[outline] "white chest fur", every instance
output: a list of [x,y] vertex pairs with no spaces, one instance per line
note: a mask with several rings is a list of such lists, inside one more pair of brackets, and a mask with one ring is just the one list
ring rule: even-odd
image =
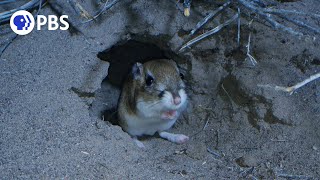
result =
[[[148,102],[142,99],[138,99],[137,108],[137,113],[134,115],[125,115],[126,123],[127,123],[127,127],[126,131],[130,134],[134,136],[149,135],[153,135],[157,132],[165,131],[171,128],[178,118],[183,110],[186,108],[187,102],[187,97],[184,90],[179,90],[179,94],[181,98],[181,103],[178,105],[172,105],[172,97],[171,93],[165,93],[164,97],[161,101],[155,102]],[[177,112],[172,118],[168,119],[163,119],[160,115],[169,110],[173,110]]]
[[151,118],[153,119],[147,118],[143,118],[135,116],[128,117],[128,119],[131,119],[127,121],[128,128],[127,130],[129,134],[137,136],[146,135],[153,135],[157,132],[159,132],[167,130],[171,128],[175,122],[176,122],[177,118],[170,120],[157,119]]

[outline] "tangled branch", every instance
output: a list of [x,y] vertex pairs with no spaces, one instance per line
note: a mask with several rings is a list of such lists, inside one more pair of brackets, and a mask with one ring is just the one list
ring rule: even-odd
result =
[[239,14],[238,13],[236,14],[230,19],[223,23],[211,30],[203,34],[202,34],[195,38],[189,41],[184,45],[182,47],[179,51],[181,51],[186,48],[189,47],[195,43],[213,34],[218,32],[224,27],[230,24],[238,18]]
[[[0,13],[0,24],[3,23],[7,22],[10,18],[16,11],[23,10],[29,10],[33,9],[37,7],[41,7],[41,4],[45,4],[43,3],[47,0],[32,0],[17,8],[13,9]],[[0,1],[0,5],[2,4],[6,4],[15,2],[18,0],[6,0],[1,2]]]
[[[295,19],[298,18],[303,18],[310,17],[316,20],[320,20],[320,14],[305,12],[294,10],[278,9],[275,7],[277,3],[272,0],[228,0],[221,6],[209,14],[196,24],[196,26],[191,30],[190,35],[193,35],[213,18],[219,14],[227,9],[233,9],[229,6],[235,5],[237,13],[240,18],[240,9],[243,9],[242,12],[246,12],[250,14],[255,13],[258,19],[263,21],[264,23],[269,24],[275,29],[288,33],[295,36],[301,37],[305,35],[311,35],[311,33],[320,34],[320,27],[315,27],[305,22]],[[211,35],[220,31],[224,27],[228,26],[232,21],[228,23],[223,23],[218,26],[210,31],[192,39],[183,45],[179,51],[181,51],[187,47],[189,47],[195,43]],[[303,29],[308,33],[304,33],[292,27],[285,24],[290,24],[294,25]],[[240,19],[238,21],[238,43],[240,40]],[[285,23],[280,23],[279,19],[285,20]],[[252,56],[251,61],[255,59]],[[213,31],[215,33],[208,33]]]
[[[11,11],[5,11],[7,12],[0,13],[0,24],[4,22],[7,22],[10,18],[12,14],[19,10],[25,9],[26,10],[32,9],[38,6],[38,10],[36,14],[37,17],[41,9],[44,2],[46,2],[46,0],[33,0],[35,1],[31,1],[18,8],[10,10]],[[0,57],[1,57],[3,53],[9,46],[17,37],[19,35],[15,34],[9,41],[8,43],[4,45],[5,46],[0,49]],[[0,1],[0,5],[2,4],[6,4],[16,2],[16,0],[6,0],[1,2]]]
[[107,1],[102,8],[95,16],[88,20],[82,23],[85,23],[90,22],[94,20],[98,17],[105,11],[111,8],[111,7],[119,2],[119,0],[114,0],[111,2]]

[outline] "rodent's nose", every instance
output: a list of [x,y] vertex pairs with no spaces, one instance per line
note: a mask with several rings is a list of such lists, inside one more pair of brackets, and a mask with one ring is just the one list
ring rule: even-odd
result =
[[181,102],[181,98],[178,94],[178,96],[175,96],[174,99],[174,103],[175,105],[179,105]]

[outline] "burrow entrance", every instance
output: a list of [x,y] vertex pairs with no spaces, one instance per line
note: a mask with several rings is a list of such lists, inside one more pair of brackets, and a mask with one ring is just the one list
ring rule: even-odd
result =
[[186,74],[188,68],[187,61],[182,57],[173,52],[166,43],[168,38],[162,36],[152,37],[140,36],[136,36],[130,40],[124,41],[119,42],[110,48],[98,53],[97,57],[103,61],[109,62],[110,64],[107,77],[103,80],[101,84],[101,88],[95,92],[95,99],[91,106],[90,111],[90,115],[99,117],[103,120],[107,121],[114,125],[118,125],[118,121],[116,116],[116,112],[118,100],[120,95],[122,84],[125,79],[127,75],[130,71],[133,64],[137,62],[144,63],[151,60],[156,59],[171,59],[177,62],[178,66],[181,68],[181,72],[185,74],[185,79],[188,80],[189,74]]
[[[164,58],[168,59],[172,59],[177,62],[181,72],[185,75],[186,84],[191,86],[192,83],[197,83],[192,80],[191,71],[191,62],[187,58],[173,52],[167,44],[169,38],[165,36],[134,36],[131,40],[122,41],[107,49],[98,53],[97,57],[103,61],[108,61],[110,65],[108,72],[108,76],[102,81],[101,88],[94,93],[95,99],[91,105],[90,111],[90,115],[98,117],[114,125],[118,125],[118,121],[116,115],[117,105],[121,90],[122,83],[131,69],[132,65],[137,62],[144,63],[151,60]],[[266,123],[273,124],[279,123],[280,124],[289,125],[286,121],[276,118],[272,112],[272,105],[260,96],[251,95],[247,94],[245,90],[241,90],[236,77],[232,76],[229,67],[224,67],[229,74],[221,79],[218,85],[217,89],[212,89],[212,93],[206,95],[215,99],[220,97],[224,100],[226,104],[233,103],[243,109],[249,109],[246,113],[251,126],[259,130],[258,119],[263,119]],[[261,112],[255,107],[260,107],[261,105],[267,112]],[[190,96],[193,92],[192,88],[187,87]],[[231,110],[227,114],[233,114],[233,108],[228,106]],[[219,104],[216,106],[226,106],[223,104]],[[217,112],[222,109],[216,108]]]

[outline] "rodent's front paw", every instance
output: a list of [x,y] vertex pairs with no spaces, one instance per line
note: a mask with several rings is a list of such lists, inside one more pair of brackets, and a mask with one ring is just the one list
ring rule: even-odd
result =
[[161,132],[159,133],[160,137],[161,137],[175,143],[180,144],[184,143],[189,140],[189,137],[185,135],[181,134],[176,134],[165,132]]
[[139,141],[135,136],[133,139],[133,140],[138,147],[144,150],[146,149],[146,148],[143,143],[144,142]]
[[146,149],[145,145],[140,141],[135,143],[137,144],[136,145],[140,148],[142,149]]
[[181,134],[177,134],[175,138],[175,143],[181,144],[184,143],[189,140],[189,137],[185,135]]

